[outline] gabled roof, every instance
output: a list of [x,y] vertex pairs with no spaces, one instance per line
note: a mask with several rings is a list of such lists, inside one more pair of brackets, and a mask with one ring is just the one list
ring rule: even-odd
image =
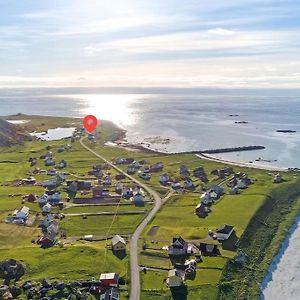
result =
[[126,245],[126,241],[120,236],[119,235],[115,235],[112,239],[112,244],[113,246],[120,242],[125,245]]
[[173,237],[173,240],[172,245],[175,246],[183,247],[186,243],[184,239],[180,236],[178,237]]
[[217,233],[225,234],[229,234],[234,228],[233,226],[225,224],[224,224],[217,229]]
[[102,273],[100,276],[100,280],[118,280],[118,275],[115,273]]

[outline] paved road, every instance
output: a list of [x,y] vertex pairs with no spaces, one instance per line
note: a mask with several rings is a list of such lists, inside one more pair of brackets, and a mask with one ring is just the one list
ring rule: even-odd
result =
[[149,223],[159,210],[163,202],[159,194],[152,189],[151,188],[135,178],[129,175],[124,171],[118,167],[114,165],[109,161],[101,155],[97,153],[93,150],[83,143],[84,138],[80,139],[80,144],[87,150],[102,160],[107,163],[113,168],[119,172],[125,175],[125,176],[139,185],[151,195],[153,196],[155,203],[154,207],[140,224],[134,233],[131,238],[130,245],[130,253],[131,275],[131,287],[130,300],[140,300],[140,289],[141,291],[140,282],[140,270],[138,262],[138,241],[141,234],[145,227]]

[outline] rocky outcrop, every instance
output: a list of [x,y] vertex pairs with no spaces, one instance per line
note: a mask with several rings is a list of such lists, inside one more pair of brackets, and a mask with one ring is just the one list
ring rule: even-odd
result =
[[24,265],[21,263],[16,261],[16,260],[11,259],[9,260],[8,260],[0,262],[0,278],[6,279],[4,280],[7,282],[9,282],[11,280],[18,280],[24,275],[26,270],[25,265]]

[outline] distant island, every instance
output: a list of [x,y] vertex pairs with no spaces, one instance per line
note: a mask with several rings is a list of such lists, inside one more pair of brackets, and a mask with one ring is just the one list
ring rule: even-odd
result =
[[278,129],[280,130],[276,130],[276,132],[283,133],[296,133],[296,131],[294,130],[288,130]]

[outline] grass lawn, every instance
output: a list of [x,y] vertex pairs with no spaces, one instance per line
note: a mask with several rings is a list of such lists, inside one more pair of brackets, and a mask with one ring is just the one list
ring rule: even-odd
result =
[[[72,217],[66,217],[61,223],[62,228],[66,229],[67,236],[81,236],[90,234],[99,235],[105,235],[110,227],[112,221],[115,216],[88,216],[86,220],[79,216]],[[110,234],[128,234],[132,233],[145,216],[143,215],[122,215],[116,217],[112,227],[111,226]]]
[[122,276],[127,276],[128,262],[128,257],[121,261],[109,251],[107,253],[107,261],[105,262],[103,258],[105,252],[103,244],[91,243],[93,244],[77,244],[63,248],[56,247],[47,249],[43,249],[37,246],[7,249],[0,249],[0,255],[1,259],[12,258],[23,261],[25,263],[27,271],[23,279],[32,279],[37,280],[43,278],[49,278],[65,280],[88,279],[92,277],[98,278],[101,273],[114,271],[118,273]]

